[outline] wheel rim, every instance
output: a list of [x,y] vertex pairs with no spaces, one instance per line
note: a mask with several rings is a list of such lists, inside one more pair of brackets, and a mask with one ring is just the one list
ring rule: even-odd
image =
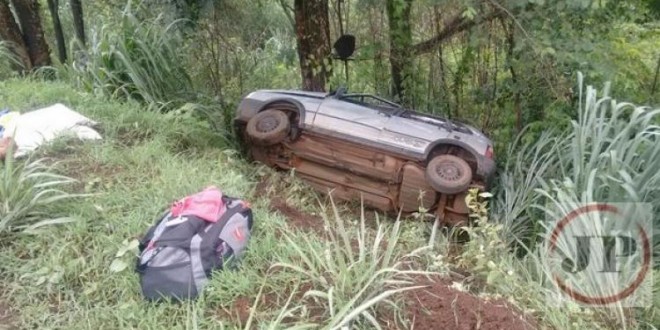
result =
[[436,172],[438,176],[444,180],[451,181],[457,181],[461,178],[463,174],[459,166],[453,162],[443,162],[436,167]]
[[264,118],[263,118],[257,123],[256,128],[258,131],[264,133],[269,132],[275,129],[278,125],[279,124],[277,119],[272,116],[268,116]]

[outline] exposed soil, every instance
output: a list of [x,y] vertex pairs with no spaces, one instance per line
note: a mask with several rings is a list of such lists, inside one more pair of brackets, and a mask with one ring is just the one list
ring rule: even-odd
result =
[[110,165],[92,161],[80,161],[75,159],[64,161],[65,174],[77,180],[74,189],[77,192],[86,192],[86,190],[93,190],[104,183],[112,181],[120,173],[124,171],[123,167],[115,165]]
[[287,204],[283,198],[279,197],[274,197],[270,199],[270,209],[278,211],[287,217],[289,226],[301,229],[305,231],[311,231],[320,234],[324,232],[324,221],[321,217],[303,212]]
[[233,319],[237,318],[239,325],[245,325],[249,319],[251,308],[254,302],[245,297],[241,296],[236,298],[232,304],[231,308],[228,310],[222,310],[218,313],[221,319],[227,319],[225,318]]
[[[255,301],[251,298],[243,296],[238,296],[232,303],[229,309],[222,309],[217,314],[220,319],[232,319],[236,321],[241,325],[245,326],[250,316],[251,311]],[[279,293],[274,292],[262,293],[257,304],[257,311],[270,311],[277,314],[285,307],[287,300],[291,294],[291,288],[288,288]],[[308,291],[312,288],[310,284],[304,284],[297,290],[288,307],[289,308],[297,305],[303,297],[304,293]],[[308,301],[307,305],[308,309],[309,320],[319,320],[325,310],[320,306],[315,306]],[[291,317],[286,317],[283,321],[284,324],[296,322],[298,319]]]
[[305,231],[310,231],[321,235],[324,231],[324,220],[320,216],[311,214],[301,211],[287,203],[282,197],[270,196],[267,195],[266,191],[268,191],[269,183],[265,180],[258,183],[255,190],[255,195],[258,197],[267,197],[269,200],[269,209],[275,212],[279,212],[287,218],[287,223],[293,227]]
[[525,316],[508,303],[501,299],[487,300],[451,287],[452,280],[445,278],[435,278],[419,277],[416,284],[426,286],[425,288],[409,291],[404,294],[406,318],[413,323],[415,329],[441,329],[439,328],[466,330],[478,329],[482,330],[497,329],[523,330],[536,329],[537,325],[531,317]]
[[[486,299],[476,296],[469,292],[464,292],[451,287],[452,283],[469,277],[469,273],[458,272],[455,279],[449,278],[421,276],[415,279],[416,284],[426,288],[407,292],[401,295],[405,307],[403,311],[405,318],[411,323],[407,325],[390,326],[389,329],[409,328],[420,329],[434,329],[485,330],[494,329],[529,330],[538,328],[534,318],[525,315],[503,299]],[[273,211],[277,211],[286,216],[290,225],[301,230],[322,233],[324,229],[324,222],[321,217],[303,212],[286,203],[285,199],[267,194],[269,183],[265,179],[256,186],[256,195],[260,197],[267,197],[270,203],[269,208]],[[245,297],[238,297],[233,303],[230,309],[222,312],[223,316],[241,320],[241,325],[246,323],[250,315],[250,311],[254,301]],[[289,293],[264,293],[260,299],[258,310],[268,310],[279,311],[285,303]],[[450,254],[454,258],[460,254],[460,244],[455,244]],[[315,312],[311,307],[311,315],[321,316],[323,312],[322,308]],[[300,300],[305,290],[301,290],[300,297],[294,297],[294,301]],[[373,212],[365,212],[365,216],[373,218]],[[384,324],[392,325],[396,323],[390,320]]]

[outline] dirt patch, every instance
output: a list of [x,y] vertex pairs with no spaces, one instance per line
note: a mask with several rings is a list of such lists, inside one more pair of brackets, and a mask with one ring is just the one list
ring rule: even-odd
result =
[[[224,308],[218,311],[216,315],[219,319],[224,320],[231,319],[244,327],[249,319],[252,308],[255,302],[254,298],[250,298],[243,296],[237,296],[234,300],[229,308]],[[262,293],[257,304],[257,310],[259,313],[268,312],[277,315],[285,306],[287,300],[291,294],[291,288],[287,288],[279,292],[272,292]],[[319,321],[325,311],[325,307],[317,305],[313,302],[309,300],[305,304],[307,308],[307,316],[306,321]],[[311,284],[304,284],[296,290],[287,309],[298,305],[306,292],[312,289]],[[291,324],[299,321],[298,317],[288,316],[282,320],[282,324]]]
[[306,231],[322,234],[324,231],[324,221],[322,217],[304,212],[299,210],[293,206],[289,205],[284,198],[271,196],[267,192],[269,191],[270,183],[265,180],[258,183],[255,189],[255,197],[266,197],[269,201],[269,209],[274,212],[279,212],[287,218],[287,225]]
[[446,328],[465,330],[479,329],[483,330],[496,329],[527,330],[536,329],[537,325],[531,317],[525,316],[508,303],[501,299],[487,300],[451,287],[452,279],[436,277],[429,278],[420,276],[416,281],[418,285],[424,285],[424,288],[404,293],[405,305],[405,317],[413,324],[415,329],[437,329],[439,324]]
[[229,309],[223,309],[218,312],[218,317],[221,319],[236,319],[240,325],[245,325],[249,318],[251,311],[251,307],[254,302],[246,297],[241,296],[236,298]]
[[270,199],[270,209],[274,211],[278,211],[288,218],[288,225],[307,231],[311,231],[321,235],[324,230],[324,221],[321,217],[303,212],[292,206],[288,205],[284,199],[279,197],[274,197]]

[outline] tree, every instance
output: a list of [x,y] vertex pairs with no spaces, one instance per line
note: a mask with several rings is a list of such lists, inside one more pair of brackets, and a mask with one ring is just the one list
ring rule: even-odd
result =
[[50,53],[48,45],[45,39],[40,17],[38,0],[11,0],[19,21],[23,39],[33,68],[51,65]]
[[412,38],[412,31],[410,21],[410,17],[412,6],[412,0],[387,0],[387,14],[389,22],[390,50],[390,56],[389,56],[393,86],[393,93],[403,104],[410,105],[411,101],[410,96],[406,91],[406,86],[403,84],[409,84],[413,69]]
[[413,70],[413,61],[414,57],[434,51],[444,42],[459,34],[483,23],[491,21],[504,15],[504,11],[497,9],[487,11],[486,1],[480,1],[481,14],[474,11],[474,15],[466,15],[465,12],[460,12],[448,20],[435,36],[413,45],[411,24],[410,20],[413,0],[387,0],[387,14],[389,22],[390,50],[390,61],[393,86],[393,93],[403,103],[408,105],[412,103],[410,92],[406,93],[406,89],[410,87]]
[[328,0],[294,0],[295,25],[298,53],[300,64],[302,80],[302,89],[312,91],[325,91],[325,85],[329,78],[331,73],[330,62],[331,44],[328,11]]
[[10,50],[15,54],[22,63],[23,68],[15,68],[18,70],[29,70],[32,68],[32,64],[21,31],[9,6],[8,0],[0,0],[0,39],[8,42]]
[[54,31],[56,39],[58,50],[58,56],[61,63],[65,63],[67,61],[67,57],[65,41],[64,34],[60,20],[59,13],[59,0],[49,0],[47,1],[50,13],[52,18]]
[[84,46],[86,42],[84,23],[83,14],[83,9],[82,4],[80,0],[72,0],[70,1],[72,13],[74,26],[75,31],[77,40]]

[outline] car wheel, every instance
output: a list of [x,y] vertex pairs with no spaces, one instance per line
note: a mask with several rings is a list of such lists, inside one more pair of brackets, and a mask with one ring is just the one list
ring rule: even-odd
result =
[[466,190],[469,186],[472,180],[472,169],[466,161],[454,155],[440,155],[433,158],[428,164],[426,170],[426,176],[431,186],[440,193],[451,194],[455,194]]
[[290,131],[291,127],[288,116],[283,112],[278,110],[270,109],[259,113],[249,120],[246,129],[246,133],[255,144],[266,146],[274,145],[281,142],[286,138]]

